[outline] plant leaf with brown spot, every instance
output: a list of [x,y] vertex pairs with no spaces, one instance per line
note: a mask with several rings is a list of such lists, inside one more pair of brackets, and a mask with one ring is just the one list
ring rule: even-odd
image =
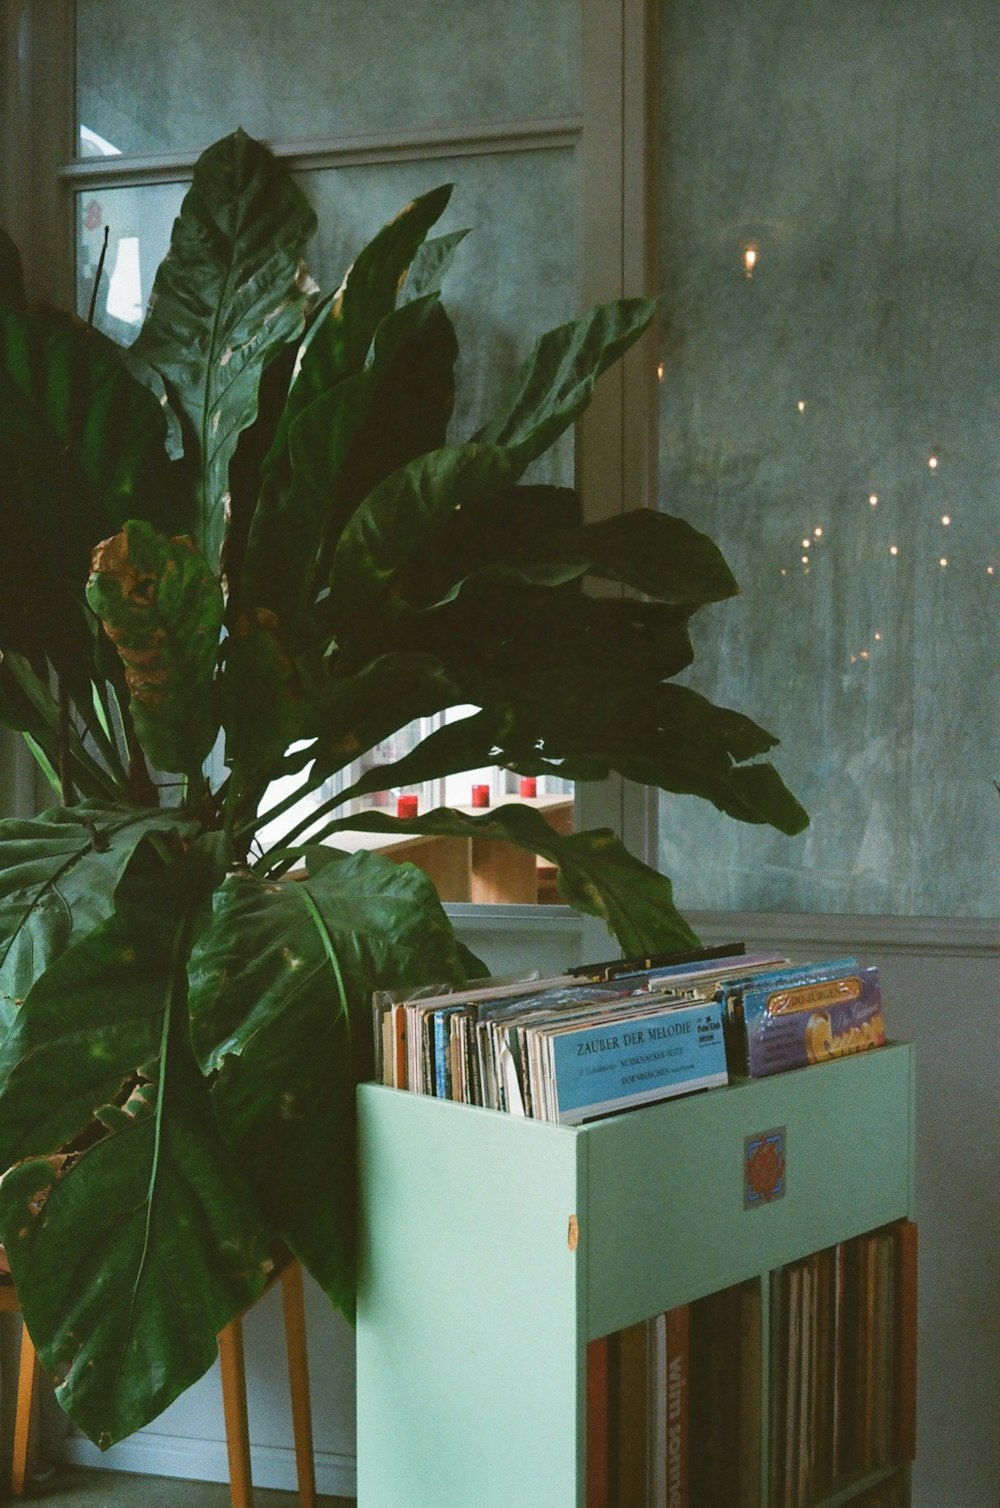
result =
[[123,663],[131,698],[130,708],[138,736],[155,769],[197,774],[215,739],[219,727],[212,692],[224,608],[221,589],[205,560],[186,536],[166,538],[141,521],[130,521],[120,533],[96,547],[86,598],[114,644]]
[[82,599],[94,542],[118,531],[129,517],[141,517],[169,533],[190,527],[190,511],[179,466],[169,460],[165,447],[166,417],[155,396],[129,373],[115,344],[70,316],[44,307],[23,311],[0,304],[0,538],[0,649],[19,651],[38,666],[46,656],[61,673],[86,686],[93,665],[93,626]]

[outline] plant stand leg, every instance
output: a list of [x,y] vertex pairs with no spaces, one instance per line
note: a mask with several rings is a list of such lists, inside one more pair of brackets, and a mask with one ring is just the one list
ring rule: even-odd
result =
[[300,1508],[316,1508],[315,1476],[302,1269],[298,1262],[292,1262],[283,1272],[281,1280],[294,1440]]
[[253,1508],[243,1337],[241,1320],[237,1318],[224,1328],[218,1336],[221,1380],[230,1477],[231,1508]]
[[14,1497],[24,1496],[27,1485],[39,1371],[37,1354],[26,1327],[23,1326],[20,1353],[17,1398],[11,1472],[11,1490]]

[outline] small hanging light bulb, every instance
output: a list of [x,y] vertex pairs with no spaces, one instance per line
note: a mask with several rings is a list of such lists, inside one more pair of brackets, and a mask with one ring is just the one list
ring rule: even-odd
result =
[[747,279],[752,278],[758,259],[758,251],[755,244],[751,243],[746,245],[743,252],[744,275]]

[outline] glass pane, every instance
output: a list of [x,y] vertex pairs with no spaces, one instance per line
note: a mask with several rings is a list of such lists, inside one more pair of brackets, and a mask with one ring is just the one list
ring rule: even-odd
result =
[[[578,297],[576,164],[570,149],[320,171],[303,175],[301,181],[319,216],[319,229],[311,247],[311,270],[324,291],[333,291],[363,244],[410,199],[443,181],[455,183],[452,201],[434,232],[471,226],[444,284],[443,301],[456,326],[461,351],[452,440],[465,439],[488,418],[505,385],[541,332],[574,316]],[[78,310],[83,315],[88,308],[105,225],[109,228],[109,246],[96,313],[96,324],[125,345],[136,337],[158,264],[168,248],[171,228],[186,190],[184,183],[133,188],[94,189],[78,195]],[[532,470],[531,481],[572,482],[573,437],[567,435]]]
[[162,152],[201,148],[240,125],[251,134],[268,139],[301,140],[482,120],[569,114],[578,108],[579,47],[576,0],[377,0],[316,0],[249,5],[242,0],[157,0],[156,4],[136,5],[133,0],[77,0],[77,115],[83,134],[79,154]]
[[999,910],[996,779],[1000,777],[997,618],[1000,349],[1000,288],[995,275],[996,208],[1000,185],[994,126],[1000,94],[1000,9],[990,0],[917,0],[904,7],[861,0],[828,7],[784,0],[734,8],[723,0],[673,0],[663,6],[661,505],[706,529],[724,547],[744,594],[696,618],[694,684],[717,701],[744,709],[783,738],[775,762],[814,820],[797,840],[733,822],[687,798],[661,801],[662,859],[686,907],[985,916]]

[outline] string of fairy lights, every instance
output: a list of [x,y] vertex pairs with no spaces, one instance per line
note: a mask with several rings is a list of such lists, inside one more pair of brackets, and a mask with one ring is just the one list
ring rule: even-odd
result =
[[[821,546],[827,538],[825,525],[815,524],[804,532],[800,540],[800,552],[795,563],[779,565],[778,570],[781,577],[808,576]],[[759,269],[760,249],[756,242],[744,242],[740,248],[742,277],[750,281]],[[948,542],[949,534],[943,534],[936,540],[936,565],[939,572],[948,571],[952,559]],[[932,477],[942,475],[940,448],[934,447],[926,455],[926,468]],[[900,560],[904,552],[898,538],[891,537],[882,547],[892,561]],[[871,662],[873,650],[866,647],[850,654],[850,663],[854,665]],[[943,532],[952,530],[954,519],[952,511],[947,508],[939,514],[939,527]],[[883,496],[872,489],[867,495],[868,511],[873,512],[883,505]],[[988,558],[978,563],[978,568],[985,571],[987,577],[996,578],[996,560]],[[795,399],[795,409],[800,416],[805,416],[810,406],[806,396]],[[656,373],[660,382],[664,380],[666,369],[664,361],[659,361]],[[884,636],[880,629],[873,632],[873,643],[882,644]]]

